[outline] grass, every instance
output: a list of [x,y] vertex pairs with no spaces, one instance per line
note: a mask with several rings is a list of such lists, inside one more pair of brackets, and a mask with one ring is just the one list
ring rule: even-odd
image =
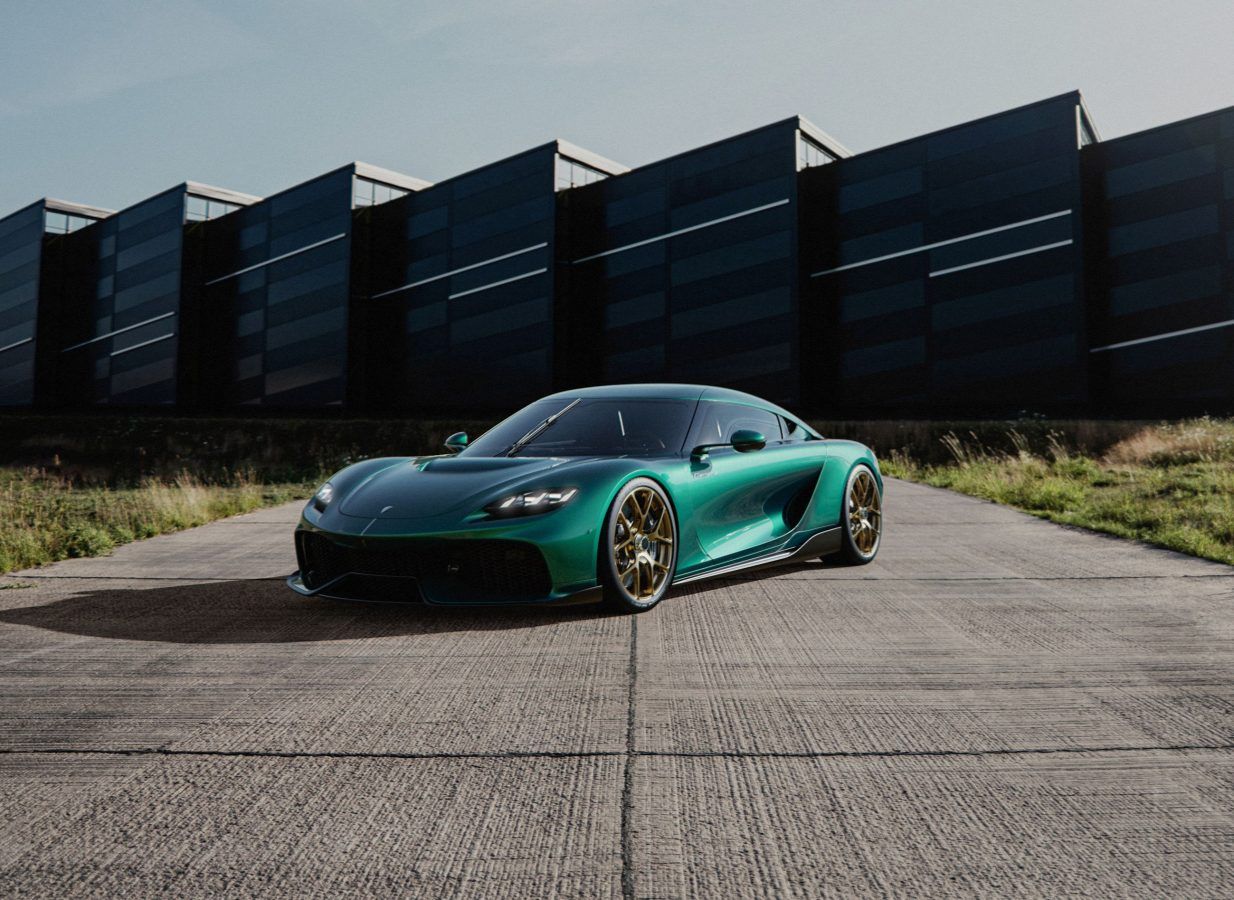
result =
[[447,434],[460,429],[477,435],[487,426],[483,421],[437,422],[390,418],[370,420],[264,418],[232,419],[107,414],[89,415],[8,414],[0,417],[0,574],[69,558],[105,555],[122,543],[197,526],[217,519],[308,496],[324,478],[353,461],[374,456],[435,453]]
[[[174,531],[308,495],[329,474],[354,460],[381,455],[412,455],[436,452],[447,433],[462,429],[476,436],[486,428],[486,421],[299,419],[231,419],[121,415],[0,415],[0,574],[71,557],[105,554],[124,542]],[[876,449],[887,473],[1008,504],[1051,520],[1141,540],[1234,565],[1234,420],[1202,419],[1170,424],[1127,421],[1025,419],[1017,422],[815,421],[823,435],[861,440]]]
[[313,489],[312,482],[258,483],[242,472],[226,483],[206,483],[186,472],[169,481],[148,478],[131,487],[115,487],[104,484],[81,484],[48,470],[1,468],[0,481],[0,573],[23,569],[67,558],[104,555],[126,542],[205,524],[210,521],[307,496]]
[[1203,418],[1179,422],[1139,426],[1098,451],[1083,447],[1074,433],[1055,432],[1037,448],[1014,427],[1005,427],[1004,447],[995,447],[971,434],[949,432],[939,439],[949,458],[943,462],[924,462],[901,449],[892,450],[882,460],[885,473],[1002,503],[1052,521],[1139,540],[1204,558],[1234,565],[1234,420]]

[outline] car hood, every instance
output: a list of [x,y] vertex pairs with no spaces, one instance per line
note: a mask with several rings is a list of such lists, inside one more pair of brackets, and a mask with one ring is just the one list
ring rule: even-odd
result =
[[522,457],[434,457],[425,459],[415,459],[380,470],[361,483],[343,498],[339,508],[341,514],[358,518],[413,519],[432,517],[458,510],[464,515],[477,510],[497,495],[515,491],[532,481],[539,487],[558,487],[550,473],[556,470],[571,470],[584,461],[577,459]]

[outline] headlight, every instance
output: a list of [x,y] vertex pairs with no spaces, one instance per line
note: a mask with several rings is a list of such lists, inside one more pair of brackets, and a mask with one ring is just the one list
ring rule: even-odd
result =
[[506,517],[544,513],[563,506],[576,496],[578,492],[576,488],[552,488],[520,493],[497,500],[485,507],[485,511],[495,517]]
[[319,511],[323,511],[329,504],[332,500],[334,495],[334,489],[331,483],[326,482],[314,496],[312,501],[315,508]]

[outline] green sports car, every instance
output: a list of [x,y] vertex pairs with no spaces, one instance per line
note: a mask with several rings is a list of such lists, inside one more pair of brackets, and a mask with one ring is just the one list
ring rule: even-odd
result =
[[658,604],[670,586],[794,560],[834,556],[853,564],[870,563],[878,552],[882,530],[882,480],[874,454],[860,443],[826,439],[788,411],[748,394],[722,388],[660,384],[607,386],[562,392],[530,404],[471,442],[462,432],[447,439],[448,455],[372,459],[347,467],[329,479],[306,505],[294,537],[299,567],[287,582],[305,596],[447,604],[604,602],[621,611],[641,611]]

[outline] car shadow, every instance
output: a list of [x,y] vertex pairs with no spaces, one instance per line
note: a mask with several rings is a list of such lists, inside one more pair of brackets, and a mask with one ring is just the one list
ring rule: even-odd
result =
[[[39,605],[0,610],[0,623],[28,626],[66,634],[112,639],[192,644],[238,644],[336,641],[450,632],[474,632],[534,628],[573,619],[597,619],[619,615],[597,604],[578,606],[505,606],[443,607],[420,604],[370,603],[301,597],[287,588],[282,578],[189,583],[148,588],[129,587],[88,591]],[[665,602],[692,597],[728,585],[761,581],[780,575],[820,569],[817,560],[740,573],[671,588]]]
[[827,568],[837,568],[838,564],[830,561],[822,562],[815,560],[800,560],[767,567],[747,570],[672,587],[666,597],[664,602],[668,602],[675,598],[685,598],[705,594],[716,589],[735,585],[762,582],[781,576],[810,572],[816,573]]
[[195,644],[243,644],[336,641],[450,632],[473,632],[533,628],[572,619],[606,617],[613,614],[598,606],[538,607],[515,606],[437,607],[418,604],[363,603],[301,597],[287,588],[282,579],[193,583],[144,589],[129,587],[87,591],[40,605],[0,610],[0,623],[28,626],[66,634],[110,639]]

